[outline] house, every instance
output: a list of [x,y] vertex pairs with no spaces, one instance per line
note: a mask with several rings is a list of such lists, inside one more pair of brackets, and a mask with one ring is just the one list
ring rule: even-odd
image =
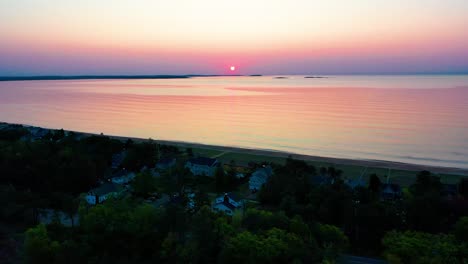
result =
[[73,214],[73,216],[70,215],[62,211],[58,211],[53,209],[39,209],[38,212],[38,222],[40,223],[47,224],[45,225],[51,224],[55,222],[58,222],[65,226],[70,227],[79,224],[79,218],[77,213]]
[[196,157],[198,158],[193,158],[188,161],[187,162],[185,166],[187,168],[195,175],[203,175],[213,177],[216,169],[219,165],[219,163],[217,159],[213,159],[204,157]]
[[127,171],[125,169],[121,169],[123,170],[120,170],[111,176],[110,180],[112,183],[121,184],[123,185],[127,184],[135,178],[135,173]]
[[117,196],[122,192],[123,188],[122,186],[111,182],[106,182],[100,186],[89,191],[86,196],[86,200],[88,203],[93,205],[101,203],[111,197],[115,197]]
[[37,127],[32,127],[28,130],[30,131],[30,136],[33,141],[41,139],[49,133],[49,131],[50,130]]
[[216,198],[213,204],[212,208],[213,210],[218,212],[222,212],[228,215],[233,215],[233,213],[237,210],[242,210],[243,208],[243,200],[239,198],[239,197],[232,193],[225,193],[224,195]]
[[357,179],[349,179],[345,181],[345,184],[353,190],[354,190],[359,187],[364,188],[368,185],[366,183],[361,177]]
[[381,185],[381,199],[384,200],[392,200],[401,199],[402,197],[402,192],[401,187],[397,184],[391,184],[385,183]]
[[262,186],[266,183],[272,174],[273,172],[272,168],[270,166],[266,166],[258,169],[254,172],[252,174],[249,180],[249,188],[252,193],[256,192],[260,190]]
[[156,169],[162,170],[166,170],[171,168],[171,167],[175,166],[176,162],[176,159],[174,158],[161,158],[156,164]]
[[114,154],[112,157],[111,162],[111,168],[113,169],[117,169],[121,164],[122,163],[126,156],[126,151],[122,151],[122,152]]

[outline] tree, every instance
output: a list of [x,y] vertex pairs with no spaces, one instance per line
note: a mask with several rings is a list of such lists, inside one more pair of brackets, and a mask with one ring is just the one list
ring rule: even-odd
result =
[[59,243],[51,241],[47,233],[46,227],[42,224],[41,224],[33,228],[27,229],[26,233],[24,245],[24,251],[26,263],[36,263],[40,264],[53,263],[55,255],[59,247]]
[[453,233],[458,240],[465,243],[468,243],[468,217],[461,217],[457,222],[454,227]]
[[189,157],[193,157],[194,156],[193,149],[191,148],[186,148],[186,152]]
[[452,235],[440,234],[436,235],[413,231],[407,231],[403,232],[391,231],[385,235],[382,241],[385,248],[385,253],[388,259],[391,259],[400,263],[442,263],[440,264],[449,263],[453,264],[460,263],[466,263],[462,261],[468,261],[466,253],[461,252],[461,248],[457,243],[455,239]]
[[381,182],[378,176],[375,173],[370,175],[369,184],[369,190],[371,190],[374,194],[378,194],[380,191]]
[[136,175],[132,184],[133,190],[136,195],[143,197],[145,197],[152,192],[156,191],[156,185],[155,178],[148,172],[150,171],[146,171],[139,173]]
[[340,229],[335,226],[331,225],[322,224],[318,224],[316,232],[317,239],[323,248],[325,252],[325,259],[334,259],[348,247],[349,241],[348,239]]
[[459,188],[459,192],[463,197],[468,198],[468,179],[466,178],[461,178],[459,184],[458,183]]

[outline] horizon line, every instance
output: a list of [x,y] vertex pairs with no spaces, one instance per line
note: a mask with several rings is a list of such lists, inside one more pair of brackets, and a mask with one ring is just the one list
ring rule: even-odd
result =
[[386,76],[422,75],[468,75],[468,72],[415,72],[413,73],[409,72],[393,73],[384,72],[380,73],[337,73],[325,74],[321,73],[311,74],[147,74],[103,74],[90,74],[68,75],[53,75],[49,74],[41,75],[20,75],[0,76],[0,81],[16,81],[39,80],[67,80],[90,79],[186,79],[194,77],[249,77],[272,76],[307,76],[314,77],[337,76],[359,75],[364,76],[377,76],[381,75]]

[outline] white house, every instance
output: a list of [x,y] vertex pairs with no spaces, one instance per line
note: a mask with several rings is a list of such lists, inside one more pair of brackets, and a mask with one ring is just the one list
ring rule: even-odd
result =
[[191,159],[186,163],[185,167],[189,169],[194,175],[203,175],[213,177],[216,169],[219,165],[219,163],[217,159],[213,159],[204,157],[198,157],[196,158]]
[[242,210],[243,206],[243,200],[236,196],[235,194],[231,193],[225,193],[224,195],[216,198],[213,204],[212,209],[215,211],[222,212],[228,215],[233,215],[233,213],[237,210]]
[[100,186],[89,191],[86,196],[86,200],[88,203],[93,205],[101,203],[111,197],[116,197],[122,192],[123,188],[123,187],[117,184],[110,182],[106,182]]
[[112,183],[120,184],[125,185],[123,184],[127,184],[135,178],[135,173],[124,170],[121,170],[114,174],[113,174],[111,179],[110,179]]
[[260,190],[262,186],[266,183],[272,174],[273,172],[272,168],[269,166],[267,166],[262,168],[258,169],[254,172],[252,174],[249,180],[249,188],[251,192],[256,192]]

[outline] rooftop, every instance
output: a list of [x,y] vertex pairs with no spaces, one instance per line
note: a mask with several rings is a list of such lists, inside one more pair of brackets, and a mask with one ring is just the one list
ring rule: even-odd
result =
[[108,182],[106,182],[100,186],[89,191],[99,196],[114,192],[117,192],[121,190],[123,188],[119,185],[114,183]]

